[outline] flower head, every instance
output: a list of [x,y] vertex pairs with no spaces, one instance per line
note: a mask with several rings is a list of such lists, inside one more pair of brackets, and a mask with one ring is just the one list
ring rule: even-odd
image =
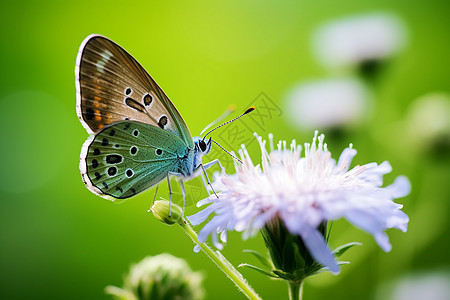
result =
[[425,149],[430,150],[439,151],[443,153],[448,153],[450,146],[450,95],[443,93],[432,93],[423,96],[416,100],[410,105],[407,117],[406,128],[407,136],[412,143],[411,148],[423,150]]
[[123,288],[112,286],[106,287],[106,292],[117,299],[128,300],[140,300],[146,299],[150,300],[171,299],[203,299],[204,293],[202,286],[203,275],[199,272],[194,272],[190,269],[185,260],[165,253],[154,256],[149,256],[130,268],[130,273],[126,276]]
[[317,130],[311,143],[305,143],[304,156],[300,156],[303,148],[294,141],[288,147],[285,141],[279,141],[275,149],[273,142],[273,136],[269,134],[270,154],[266,149],[266,141],[255,134],[259,142],[262,153],[262,164],[254,165],[244,145],[239,152],[243,165],[236,165],[236,174],[231,176],[221,175],[216,179],[216,188],[221,191],[218,198],[210,197],[199,202],[198,206],[209,204],[205,209],[187,218],[195,225],[202,223],[214,212],[214,215],[199,232],[199,240],[204,243],[210,234],[216,247],[222,247],[215,233],[219,233],[222,241],[226,242],[226,232],[232,229],[243,233],[244,238],[251,236],[275,218],[279,218],[290,233],[300,236],[307,249],[316,261],[334,272],[338,272],[339,268],[320,230],[321,224],[330,220],[336,220],[343,217],[356,226],[372,234],[379,245],[384,251],[390,251],[391,247],[388,237],[384,232],[388,227],[407,231],[408,216],[400,210],[402,205],[394,203],[393,199],[409,194],[410,186],[406,177],[399,176],[392,185],[383,188],[383,175],[391,171],[391,165],[386,161],[380,164],[371,163],[349,169],[351,162],[357,151],[351,145],[343,151],[337,163],[331,156],[324,141],[324,134],[319,136]]
[[326,66],[333,68],[342,68],[382,60],[391,56],[399,52],[405,43],[405,29],[400,19],[391,14],[374,13],[370,14],[353,16],[330,22],[319,29],[316,34],[313,43],[314,49],[319,60]]
[[307,82],[293,88],[287,96],[286,109],[289,118],[296,127],[301,128],[335,128],[358,124],[367,117],[371,100],[369,93],[364,85],[359,80],[348,78],[335,79],[319,80]]

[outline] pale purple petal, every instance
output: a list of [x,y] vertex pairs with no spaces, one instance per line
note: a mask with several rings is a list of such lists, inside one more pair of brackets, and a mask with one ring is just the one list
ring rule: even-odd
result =
[[393,181],[395,182],[384,189],[389,190],[392,195],[393,198],[401,198],[409,194],[411,190],[411,185],[409,179],[405,176],[399,176]]
[[212,206],[210,206],[206,208],[193,215],[189,216],[187,216],[187,218],[192,225],[196,225],[200,224],[206,220],[210,215],[210,214],[214,212],[214,207]]
[[220,234],[220,238],[222,242],[226,243],[227,241],[227,230],[223,230]]
[[355,149],[351,148],[346,148],[342,153],[339,158],[338,164],[337,165],[338,169],[340,169],[344,171],[346,171],[348,170],[353,159],[357,152]]
[[390,245],[389,239],[386,233],[384,232],[378,232],[374,234],[374,237],[377,243],[383,251],[388,252],[390,252],[392,248],[391,243]]
[[311,255],[313,256],[316,261],[330,269],[330,271],[336,274],[340,271],[339,267],[335,261],[335,260],[323,237],[318,230],[314,229],[307,230],[303,230],[300,234]]

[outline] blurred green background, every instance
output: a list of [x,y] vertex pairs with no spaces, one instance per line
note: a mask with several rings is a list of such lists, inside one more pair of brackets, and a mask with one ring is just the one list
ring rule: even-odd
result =
[[[85,188],[78,169],[80,149],[88,135],[77,119],[74,68],[79,44],[91,33],[103,34],[123,46],[144,66],[174,102],[194,136],[232,104],[242,111],[250,104],[270,103],[276,110],[271,114],[264,110],[239,124],[252,141],[251,130],[263,135],[273,131],[276,138],[309,142],[314,130],[299,129],[286,119],[285,97],[289,90],[306,80],[348,75],[333,73],[318,62],[311,46],[314,32],[326,22],[351,15],[378,12],[394,14],[403,22],[407,35],[406,46],[379,72],[378,77],[364,80],[373,95],[370,115],[363,123],[344,130],[325,130],[330,149],[335,159],[351,141],[358,152],[353,165],[389,160],[394,171],[385,178],[388,185],[400,173],[410,177],[413,189],[410,195],[398,201],[411,218],[408,232],[388,231],[394,249],[386,255],[375,243],[371,236],[348,225],[346,221],[334,222],[331,246],[353,241],[363,242],[363,246],[352,249],[343,258],[353,263],[343,267],[340,275],[323,274],[306,281],[304,299],[378,299],[385,289],[404,276],[446,270],[449,265],[450,230],[449,226],[450,164],[448,145],[428,147],[440,143],[434,140],[410,141],[408,111],[414,100],[431,93],[450,93],[450,34],[449,2],[437,0],[423,1],[230,1],[219,3],[208,1],[81,1],[76,2],[46,1],[4,1],[0,4],[1,58],[0,93],[1,163],[0,194],[0,299],[108,299],[103,288],[110,284],[120,286],[128,266],[146,256],[167,252],[186,259],[194,270],[204,270],[207,299],[245,299],[230,282],[202,253],[194,254],[192,242],[178,228],[162,225],[147,211],[154,193],[148,191],[118,206],[94,195]],[[256,263],[243,249],[265,251],[260,235],[243,242],[239,233],[231,233],[223,253],[235,265],[244,262]],[[287,298],[287,288],[283,282],[269,280],[250,270],[242,270],[243,274],[264,299]],[[227,128],[216,134],[216,139],[236,151],[241,141],[226,139]],[[250,124],[263,115],[263,127],[255,128]],[[222,156],[221,151],[214,149],[205,161]],[[256,161],[260,151],[252,144],[250,149]],[[158,195],[167,196],[167,187],[163,184]],[[187,214],[198,210],[192,205]]]

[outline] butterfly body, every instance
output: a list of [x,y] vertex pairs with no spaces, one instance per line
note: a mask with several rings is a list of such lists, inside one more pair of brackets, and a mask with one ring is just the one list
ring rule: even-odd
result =
[[178,176],[182,182],[196,176],[201,167],[206,176],[205,168],[219,161],[213,161],[206,166],[202,166],[202,157],[211,150],[211,138],[207,141],[197,137],[193,139],[183,119],[167,96],[140,64],[121,47],[103,36],[91,35],[83,41],[78,54],[76,67],[77,111],[80,121],[91,135],[83,146],[80,159],[80,168],[83,180],[90,191],[110,200],[129,198],[157,184],[170,175]]

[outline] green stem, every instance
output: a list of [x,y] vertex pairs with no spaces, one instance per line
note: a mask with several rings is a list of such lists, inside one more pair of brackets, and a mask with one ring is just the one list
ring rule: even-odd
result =
[[257,300],[262,300],[259,296],[251,287],[243,277],[234,267],[219,251],[215,251],[205,244],[199,242],[198,237],[196,233],[190,225],[181,217],[178,222],[178,223],[187,235],[192,239],[195,244],[199,245],[205,254],[226,274],[228,278],[234,282],[241,291],[241,292],[245,294],[248,299]]
[[299,281],[290,281],[288,282],[289,286],[289,299],[292,300],[300,300],[302,299],[303,285],[303,281],[297,282]]

